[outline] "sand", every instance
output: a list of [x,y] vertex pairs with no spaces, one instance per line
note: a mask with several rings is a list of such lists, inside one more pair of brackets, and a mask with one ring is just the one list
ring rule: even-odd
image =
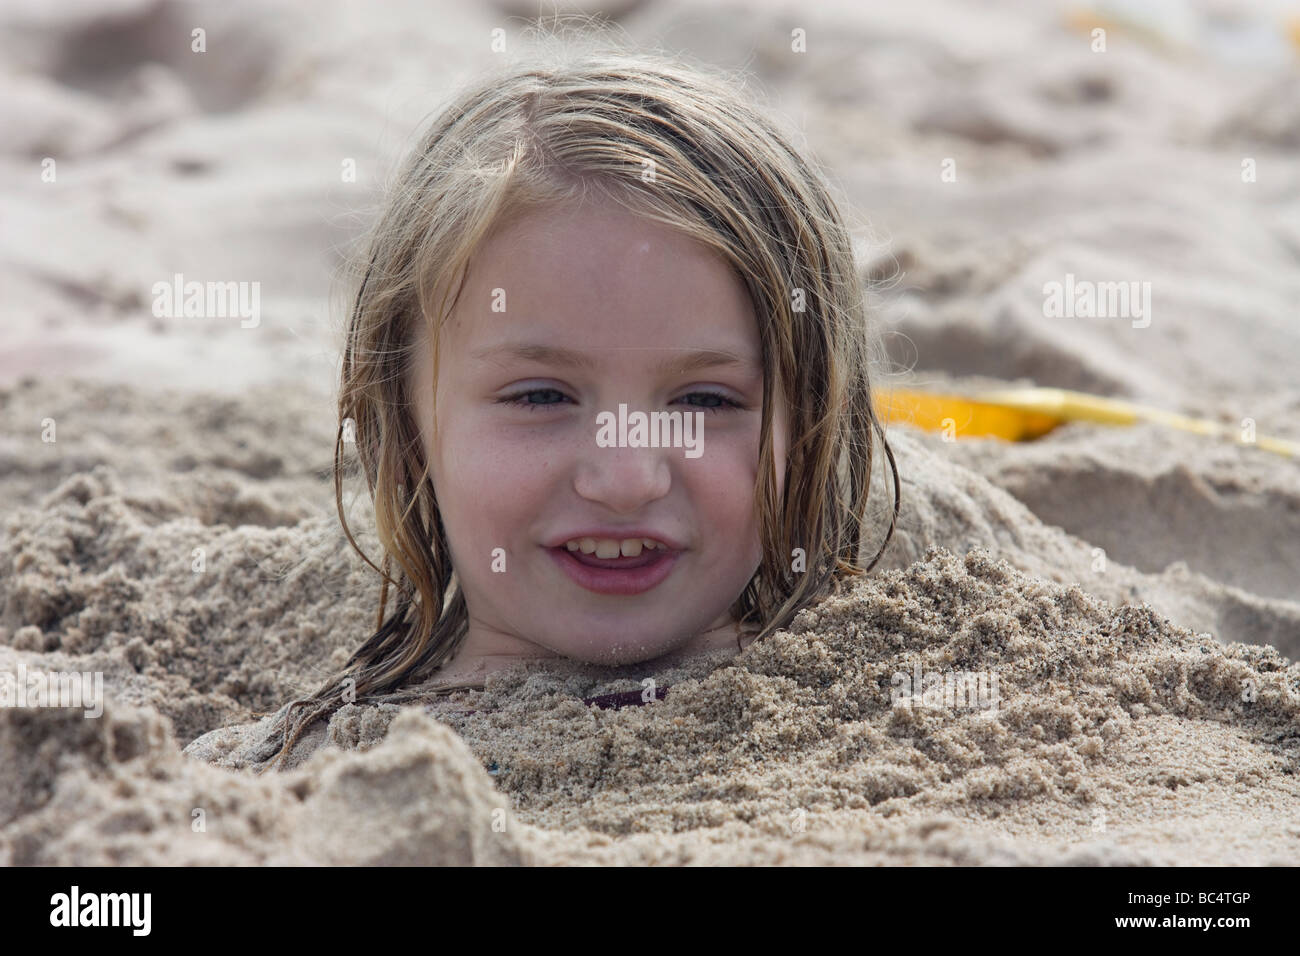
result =
[[[397,5],[377,24],[338,4],[286,5],[278,18],[203,6],[210,37],[262,56],[170,52],[161,23],[190,21],[188,7],[122,1],[5,10],[5,222],[0,237],[0,670],[102,672],[103,717],[47,708],[0,708],[0,862],[9,864],[522,863],[1268,864],[1294,862],[1300,849],[1300,488],[1294,460],[1153,428],[1064,427],[1038,443],[956,442],[891,424],[905,504],[898,533],[879,570],[747,651],[659,667],[529,666],[493,675],[482,690],[404,707],[349,705],[303,740],[286,770],[263,772],[268,716],[346,659],[371,627],[378,587],[337,526],[330,473],[337,310],[332,274],[377,197],[381,173],[451,78],[483,61],[474,40],[504,17],[450,6],[434,31],[422,6]],[[927,2],[914,11],[797,13],[818,45],[796,63],[785,54],[793,15],[772,4],[740,17],[732,6],[641,4],[624,25],[730,66],[749,61],[870,223],[860,253],[898,384],[1055,384],[1140,400],[1300,439],[1300,232],[1297,66],[1258,55],[1248,70],[1213,51],[1161,53],[1115,32],[1105,60],[1087,51],[1056,9],[993,6],[976,18],[957,3]],[[262,326],[155,319],[146,305],[151,283],[176,273],[263,280]],[[1045,320],[1040,286],[1066,272],[1154,282],[1152,325]],[[998,690],[995,706],[896,702],[897,680],[922,675],[971,674]],[[646,677],[669,689],[663,701],[615,710],[583,706],[583,697],[641,688]],[[349,489],[350,525],[373,557],[367,502]],[[42,157],[58,157],[58,184],[38,182]],[[937,167],[956,155],[959,182],[939,186]],[[1239,183],[1243,155],[1261,167],[1253,190]],[[357,159],[358,183],[337,181],[342,157]]]

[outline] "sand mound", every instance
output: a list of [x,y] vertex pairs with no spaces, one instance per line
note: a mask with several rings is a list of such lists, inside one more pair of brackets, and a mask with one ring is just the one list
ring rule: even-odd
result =
[[7,769],[0,799],[0,862],[6,865],[419,864],[501,864],[521,861],[518,831],[506,805],[460,739],[446,727],[413,710],[394,721],[383,744],[364,754],[324,753],[305,774],[257,778],[218,770],[181,756],[167,720],[147,708],[107,706],[101,719],[86,719],[81,712],[62,709],[0,710],[0,755]]
[[[180,754],[169,721],[148,709],[110,703],[100,721],[61,710],[0,710],[0,755],[12,769],[0,798],[0,853],[10,863],[816,862],[821,861],[1173,863],[1210,859],[1240,863],[1285,863],[1299,850],[1300,668],[1266,648],[1219,645],[1134,606],[1115,608],[1080,591],[1023,575],[979,549],[962,558],[934,549],[919,564],[869,580],[801,615],[790,629],[728,661],[719,656],[663,673],[626,667],[622,676],[571,664],[519,668],[492,676],[467,714],[438,710],[436,721],[417,706],[347,707],[332,720],[327,741],[289,773],[230,772]],[[920,700],[902,703],[899,675],[913,676],[983,674],[995,697],[943,699],[933,676],[922,676]],[[208,734],[187,749],[236,767],[240,750],[255,749],[262,723]],[[582,706],[582,695],[639,687],[646,676],[670,688],[663,701],[617,711]]]
[[[88,670],[102,670],[123,701],[152,706],[172,720],[180,739],[275,708],[349,653],[355,640],[373,620],[373,610],[337,596],[368,584],[364,565],[352,555],[334,515],[323,458],[328,455],[328,410],[285,390],[254,390],[239,401],[166,392],[156,397],[132,390],[77,383],[0,390],[0,403],[16,430],[0,448],[0,483],[14,490],[14,510],[5,516],[0,547],[0,640],[22,650],[76,655]],[[58,442],[41,442],[41,420],[56,421]],[[164,420],[151,413],[157,399],[176,411]]]

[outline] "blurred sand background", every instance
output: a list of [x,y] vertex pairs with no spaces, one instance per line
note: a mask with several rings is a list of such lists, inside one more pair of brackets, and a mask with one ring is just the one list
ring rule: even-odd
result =
[[[300,3],[8,2],[0,13],[4,140],[0,154],[0,669],[103,671],[107,700],[102,720],[51,709],[0,709],[0,861],[8,863],[509,862],[1294,863],[1300,844],[1300,486],[1296,460],[1161,429],[1067,425],[1036,443],[950,442],[896,423],[890,429],[902,477],[903,521],[879,573],[740,658],[651,674],[556,667],[494,678],[469,716],[421,708],[344,707],[291,771],[257,776],[258,714],[274,710],[346,658],[374,622],[374,573],[347,548],[334,511],[330,468],[344,259],[376,210],[386,174],[457,83],[492,65],[491,30],[516,38],[531,5]],[[1125,398],[1300,440],[1300,9],[1289,3],[685,3],[651,0],[607,8],[630,35],[752,74],[845,193],[890,360],[882,384],[1049,384]],[[917,666],[997,673],[1003,697],[996,715],[890,707],[890,675]],[[1042,286],[1066,277],[1152,283],[1152,320],[1045,318]],[[260,283],[260,320],[155,317],[151,287],[179,273],[190,279]],[[583,708],[581,697],[639,688],[645,675],[674,687],[663,703],[616,711]],[[366,527],[366,501],[353,501],[350,526]],[[807,53],[791,52],[793,29],[806,30]],[[190,49],[193,28],[205,30],[206,53]]]

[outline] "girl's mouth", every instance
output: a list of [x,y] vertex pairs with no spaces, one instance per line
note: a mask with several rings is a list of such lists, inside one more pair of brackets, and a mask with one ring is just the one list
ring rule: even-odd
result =
[[634,595],[650,590],[668,578],[681,551],[646,550],[636,557],[621,556],[617,558],[605,559],[578,551],[572,552],[562,545],[546,549],[571,579],[580,586],[597,593],[616,595]]

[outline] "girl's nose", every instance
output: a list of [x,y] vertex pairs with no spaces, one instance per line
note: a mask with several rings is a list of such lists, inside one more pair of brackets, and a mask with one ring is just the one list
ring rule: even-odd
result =
[[668,455],[682,455],[682,449],[645,447],[599,447],[593,443],[592,447],[585,451],[574,481],[575,491],[583,498],[605,506],[618,513],[632,513],[667,495],[672,479]]

